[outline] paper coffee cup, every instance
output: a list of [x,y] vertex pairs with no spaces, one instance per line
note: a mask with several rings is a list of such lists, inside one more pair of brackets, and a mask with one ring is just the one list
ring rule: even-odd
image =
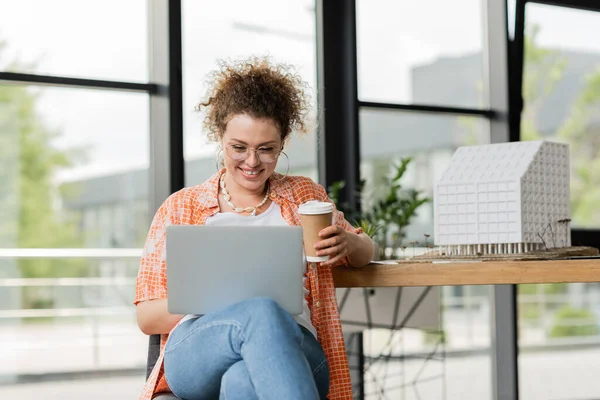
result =
[[331,257],[327,256],[316,256],[317,251],[313,245],[322,239],[318,236],[320,231],[332,225],[332,219],[334,208],[332,203],[313,200],[300,205],[298,211],[300,216],[303,233],[303,239],[307,262],[321,262],[326,261]]

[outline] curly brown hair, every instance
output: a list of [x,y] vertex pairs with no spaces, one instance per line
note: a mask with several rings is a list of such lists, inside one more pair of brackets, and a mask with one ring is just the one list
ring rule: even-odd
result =
[[281,135],[282,143],[286,140],[292,131],[306,134],[307,128],[306,117],[310,109],[308,96],[305,92],[307,85],[294,70],[292,66],[284,64],[273,64],[268,57],[252,57],[244,60],[231,62],[219,61],[220,68],[209,75],[208,83],[209,87],[205,100],[196,106],[196,110],[205,112],[204,125],[209,141],[218,142],[221,138],[229,121],[234,115],[245,114],[254,118],[269,119],[274,121]]

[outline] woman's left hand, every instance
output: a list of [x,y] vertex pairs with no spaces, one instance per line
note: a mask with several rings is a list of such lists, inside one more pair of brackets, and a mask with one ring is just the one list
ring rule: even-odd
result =
[[333,265],[352,253],[354,249],[349,238],[349,234],[342,228],[336,225],[332,225],[320,231],[319,234],[321,240],[314,245],[315,249],[317,249],[317,256],[324,256],[329,255],[331,259],[321,264],[327,266]]

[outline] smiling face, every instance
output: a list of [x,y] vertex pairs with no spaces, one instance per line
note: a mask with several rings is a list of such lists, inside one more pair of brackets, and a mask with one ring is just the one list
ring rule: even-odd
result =
[[[227,124],[221,139],[221,145],[224,150],[224,163],[228,176],[238,188],[250,192],[262,192],[264,185],[275,169],[277,162],[267,163],[261,162],[259,156],[262,152],[264,158],[268,158],[269,154],[278,154],[282,147],[281,136],[274,122],[267,119],[256,119],[244,114],[240,114],[233,117]],[[245,149],[254,149],[258,151],[248,150],[248,157],[244,160],[238,161],[232,157],[239,158]]]

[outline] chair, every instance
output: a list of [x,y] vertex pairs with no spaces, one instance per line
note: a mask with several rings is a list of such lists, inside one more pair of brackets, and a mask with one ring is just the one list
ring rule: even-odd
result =
[[[156,363],[159,356],[160,350],[160,335],[156,334],[154,335],[150,335],[149,342],[147,362],[146,378],[147,380],[152,371]],[[162,393],[153,398],[156,400],[176,400],[178,399],[175,395],[166,393]]]

